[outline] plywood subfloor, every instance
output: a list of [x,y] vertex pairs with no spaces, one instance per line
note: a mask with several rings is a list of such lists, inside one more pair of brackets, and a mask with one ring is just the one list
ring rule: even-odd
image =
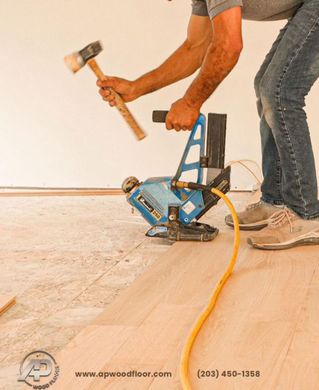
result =
[[[319,385],[319,264],[318,247],[302,247],[279,252],[251,250],[245,242],[249,233],[242,231],[240,252],[235,270],[222,292],[216,308],[199,335],[191,357],[191,376],[194,389],[252,389],[256,390],[263,389],[316,390]],[[232,230],[223,226],[223,219],[227,211],[224,205],[220,205],[211,212],[207,221],[221,228],[219,236],[212,243],[177,243],[155,263],[112,303],[56,357],[61,369],[61,376],[55,386],[60,389],[120,389],[181,389],[178,374],[180,354],[186,337],[199,312],[204,308],[213,289],[228,264],[232,246]],[[155,378],[151,376],[145,378],[127,377],[93,377],[93,375],[112,375],[116,372],[171,372],[171,378]],[[76,377],[75,372],[90,372],[91,377]],[[211,377],[197,378],[200,371],[207,373]]]
[[18,390],[26,386],[17,381],[21,362],[28,353],[40,349],[48,352],[54,356],[115,299],[119,292],[128,287],[138,275],[168,249],[169,245],[155,239],[147,240],[144,234],[149,226],[136,214],[132,214],[124,196],[86,197],[9,197],[1,198],[0,206],[1,222],[0,247],[0,294],[17,297],[17,303],[0,316],[0,390]]

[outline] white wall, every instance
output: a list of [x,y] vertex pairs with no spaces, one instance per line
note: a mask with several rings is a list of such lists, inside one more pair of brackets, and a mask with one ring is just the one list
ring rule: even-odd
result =
[[[64,55],[81,48],[92,41],[101,39],[105,48],[98,59],[105,73],[130,78],[134,78],[157,65],[183,41],[190,12],[190,1],[142,0],[111,1],[101,0],[0,0],[1,23],[0,28],[1,43],[0,84],[0,186],[118,187],[126,176],[134,174],[140,178],[174,173],[185,145],[187,133],[165,132],[163,126],[151,122],[152,109],[167,109],[173,101],[181,96],[189,81],[184,81],[166,89],[144,97],[129,106],[149,135],[146,140],[137,143],[116,110],[108,107],[97,94],[94,76],[89,69],[84,69],[75,76],[68,71],[63,62]],[[257,118],[253,88],[253,76],[276,35],[282,23],[248,23],[244,24],[245,49],[237,68],[205,105],[202,112],[220,112],[228,114],[227,159],[250,158],[260,161],[260,150]],[[318,129],[319,112],[316,108],[319,90],[317,85],[309,100],[309,117],[312,128],[315,151],[317,157],[319,138]],[[232,185],[244,188],[253,183],[253,179],[240,168],[236,168]]]

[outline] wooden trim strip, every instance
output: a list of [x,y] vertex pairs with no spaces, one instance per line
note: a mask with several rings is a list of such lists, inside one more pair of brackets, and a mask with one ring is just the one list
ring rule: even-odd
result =
[[0,191],[0,197],[39,197],[44,196],[48,197],[61,196],[98,196],[119,195],[123,195],[123,190],[115,188],[113,189],[92,189],[70,190],[19,190],[11,191],[13,190],[4,191]]
[[0,295],[0,315],[2,314],[6,311],[16,303],[16,298],[15,296],[11,297],[13,296]]

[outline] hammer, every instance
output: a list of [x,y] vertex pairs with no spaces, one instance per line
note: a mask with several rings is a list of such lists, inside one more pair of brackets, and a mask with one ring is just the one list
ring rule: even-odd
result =
[[[79,70],[87,64],[92,70],[94,72],[98,79],[102,81],[106,79],[106,77],[95,60],[94,58],[100,53],[103,49],[102,45],[100,41],[95,42],[91,43],[79,51],[66,56],[64,59],[66,64],[71,70],[74,73],[78,72]],[[113,90],[114,89],[109,88],[110,91],[115,98],[116,106],[121,114],[133,131],[138,140],[141,140],[146,137],[146,134],[141,128],[127,107],[121,96]]]

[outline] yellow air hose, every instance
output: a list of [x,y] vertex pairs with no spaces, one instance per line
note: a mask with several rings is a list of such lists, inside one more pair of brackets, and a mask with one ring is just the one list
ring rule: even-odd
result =
[[213,310],[219,295],[222,289],[232,272],[235,265],[238,253],[240,241],[240,234],[238,218],[234,206],[226,195],[217,189],[213,188],[211,192],[224,200],[230,211],[234,222],[234,243],[232,257],[227,269],[222,277],[219,281],[217,286],[210,299],[208,305],[198,318],[187,339],[182,352],[180,364],[180,376],[183,390],[190,390],[192,389],[189,377],[189,363],[191,351],[195,341],[203,325]]

